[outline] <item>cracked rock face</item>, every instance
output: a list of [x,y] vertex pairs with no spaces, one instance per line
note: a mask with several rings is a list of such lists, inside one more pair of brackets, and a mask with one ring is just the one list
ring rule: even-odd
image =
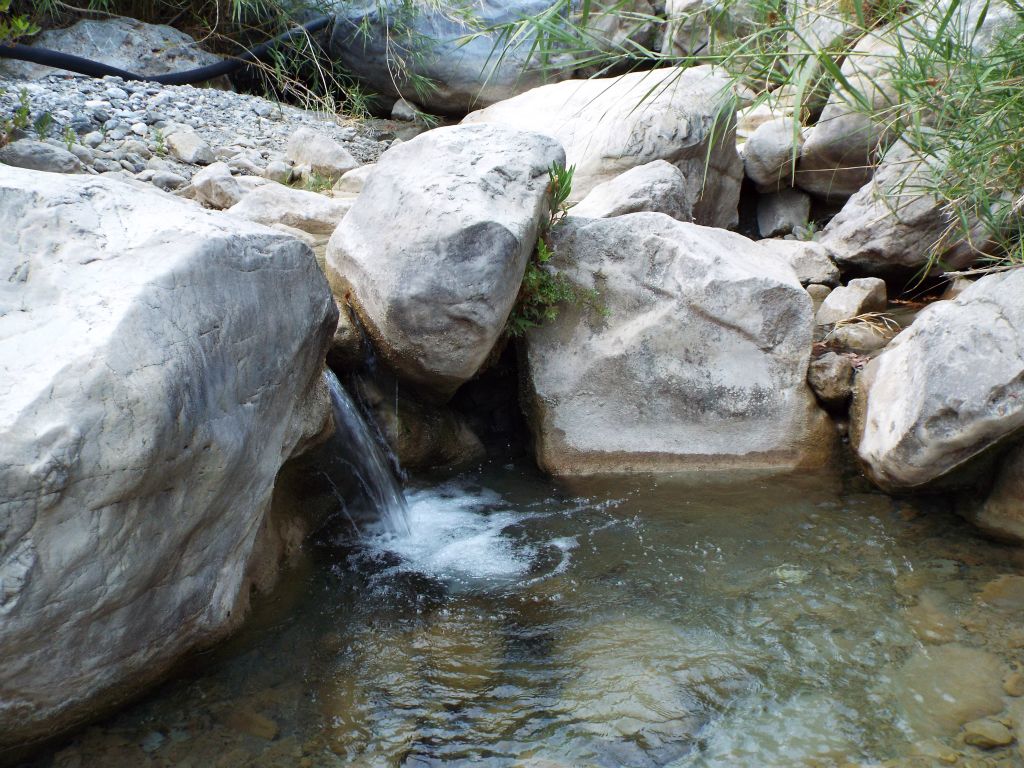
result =
[[269,551],[267,510],[277,470],[322,424],[326,414],[318,392],[322,362],[337,316],[329,291],[308,246],[265,228],[209,212],[156,191],[140,190],[107,179],[52,174],[0,166],[0,266],[6,279],[0,288],[0,643],[0,748],[60,731],[156,679],[185,652],[222,636],[243,617],[258,569],[253,550]]
[[1024,425],[1024,308],[1019,300],[1024,290],[1024,271],[1015,271],[983,277],[954,300],[937,302],[925,309],[858,377],[850,434],[866,472],[881,487],[892,490],[916,488],[938,480],[993,446],[1017,434]]
[[555,262],[579,288],[598,291],[607,316],[582,307],[563,307],[557,319],[527,333],[525,343],[526,406],[540,466],[555,475],[707,468],[783,468],[824,463],[831,447],[831,429],[805,381],[812,340],[812,301],[789,266],[741,235],[673,220],[664,214],[639,213],[603,220],[571,219],[557,230]]

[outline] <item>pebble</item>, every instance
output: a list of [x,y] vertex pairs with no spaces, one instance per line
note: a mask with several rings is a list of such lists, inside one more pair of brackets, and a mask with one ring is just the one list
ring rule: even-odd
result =
[[1024,674],[1018,671],[1015,671],[1008,674],[1003,681],[1003,690],[1008,696],[1019,697],[1024,696]]
[[1014,740],[1013,734],[1005,725],[991,718],[983,718],[967,723],[963,729],[963,739],[966,744],[986,749],[1010,745]]

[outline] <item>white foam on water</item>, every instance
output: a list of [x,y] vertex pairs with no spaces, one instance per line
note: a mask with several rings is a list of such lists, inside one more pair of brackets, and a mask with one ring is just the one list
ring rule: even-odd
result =
[[528,571],[536,553],[532,546],[516,542],[504,532],[508,526],[528,518],[527,514],[504,509],[501,497],[492,491],[449,483],[436,488],[407,492],[409,532],[396,533],[379,526],[367,532],[364,541],[372,551],[393,553],[402,559],[392,570],[420,572],[446,581],[495,584],[516,580]]

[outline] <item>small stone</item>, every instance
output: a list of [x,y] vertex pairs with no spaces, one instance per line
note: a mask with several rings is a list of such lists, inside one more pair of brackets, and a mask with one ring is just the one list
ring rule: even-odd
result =
[[391,118],[396,121],[413,122],[417,120],[418,116],[421,111],[417,105],[400,97],[395,103],[391,112]]
[[998,609],[1017,611],[1024,609],[1024,577],[1015,575],[1008,575],[1004,574],[985,585],[977,597],[979,601]]
[[268,179],[283,184],[287,184],[292,180],[293,170],[289,164],[282,161],[270,161],[263,171],[263,176]]
[[130,131],[135,134],[139,136],[145,136],[148,132],[148,126],[143,122],[136,122],[130,126]]
[[985,749],[990,749],[1009,745],[1015,740],[1011,731],[1003,724],[990,718],[983,718],[967,723],[963,728],[963,738],[965,743]]
[[122,100],[128,98],[128,93],[120,87],[111,87],[104,92],[108,99],[120,99]]
[[81,161],[73,154],[62,147],[58,147],[42,142],[29,139],[21,139],[0,148],[0,163],[12,166],[33,170],[60,173],[78,173],[84,170]]
[[81,143],[86,147],[94,149],[100,146],[103,142],[104,138],[102,133],[98,131],[91,131],[83,136],[81,139]]
[[174,190],[183,186],[187,183],[186,179],[178,174],[168,171],[162,170],[154,171],[151,181],[155,186],[166,191]]
[[848,403],[852,394],[854,374],[854,368],[849,358],[832,352],[828,352],[810,363],[807,376],[809,384],[817,397],[829,409],[843,409]]
[[185,163],[201,165],[208,165],[216,160],[213,151],[207,143],[201,139],[193,129],[179,126],[174,131],[165,137],[165,142],[167,149],[171,156]]
[[885,282],[878,278],[861,278],[852,280],[845,286],[841,286],[835,289],[823,303],[816,316],[816,325],[830,325],[871,312],[880,312],[885,310],[887,305],[887,294]]
[[812,299],[813,310],[816,313],[824,301],[833,290],[829,285],[815,284],[810,284],[806,286],[806,290]]
[[1018,671],[1013,671],[1006,676],[1003,681],[1003,689],[1009,696],[1018,697],[1024,696],[1024,674]]

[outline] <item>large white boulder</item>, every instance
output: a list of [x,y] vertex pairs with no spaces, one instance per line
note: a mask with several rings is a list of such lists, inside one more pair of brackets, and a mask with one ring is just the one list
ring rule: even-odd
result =
[[520,288],[526,264],[536,242],[539,222],[548,214],[548,168],[565,160],[562,148],[550,137],[498,125],[465,125],[435,129],[392,148],[381,157],[345,219],[330,239],[326,256],[328,275],[339,301],[352,304],[380,354],[403,379],[421,387],[426,394],[445,399],[479,370],[500,336]]
[[859,376],[850,433],[867,474],[885,489],[906,489],[924,486],[946,476],[990,448],[1015,435],[1024,425],[1024,305],[1020,300],[1024,286],[1024,269],[983,277],[954,300],[936,302],[925,309]]
[[580,290],[599,290],[606,317],[586,308],[564,306],[557,319],[527,332],[524,346],[525,402],[540,467],[556,475],[735,467],[784,468],[823,463],[831,447],[831,428],[805,382],[812,341],[812,301],[788,266],[739,234],[677,221],[662,214],[640,213],[600,220],[571,219],[557,232],[555,264]]
[[336,317],[331,295],[308,246],[270,230],[198,208],[194,204],[101,178],[57,175],[0,167],[0,268],[7,277],[0,287],[0,548],[0,750],[26,740],[53,735],[150,684],[186,653],[223,636],[244,618],[254,581],[266,586],[265,558],[280,533],[268,515],[272,487],[282,464],[323,427],[327,412],[318,381]]
[[736,224],[742,164],[735,149],[735,100],[727,78],[706,65],[687,69],[672,68],[587,80],[571,80],[543,86],[466,116],[464,123],[500,123],[553,136],[565,147],[566,163],[576,167],[571,200],[580,201],[597,186],[634,167],[662,159],[678,167],[685,177],[689,199],[696,200],[693,211],[695,222],[725,228]]

